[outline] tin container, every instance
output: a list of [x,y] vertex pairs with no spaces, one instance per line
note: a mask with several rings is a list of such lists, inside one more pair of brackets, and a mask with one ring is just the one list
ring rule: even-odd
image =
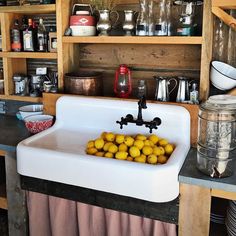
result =
[[197,166],[199,170],[208,175],[219,178],[229,176],[233,173],[234,162],[236,155],[236,97],[228,95],[217,95],[209,98],[209,100],[204,103],[200,107],[198,124],[198,139]]
[[103,95],[103,83],[102,74],[97,72],[91,72],[82,71],[74,73],[69,73],[65,75],[65,91],[66,93],[82,95],[93,96],[99,96]]

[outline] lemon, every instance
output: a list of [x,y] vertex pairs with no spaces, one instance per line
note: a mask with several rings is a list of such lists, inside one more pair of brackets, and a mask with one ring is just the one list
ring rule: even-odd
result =
[[162,150],[162,147],[157,147],[156,145],[153,149],[153,154],[157,156],[164,154]]
[[88,141],[87,146],[87,148],[91,148],[95,146],[94,142],[95,141],[92,140]]
[[145,140],[144,143],[144,145],[153,147],[154,145],[154,143],[153,142],[149,140]]
[[147,162],[150,164],[156,164],[158,159],[157,160],[157,156],[153,154],[149,155],[147,158]]
[[115,154],[115,158],[121,160],[126,160],[127,159],[128,153],[127,152],[121,151],[122,152],[118,152]]
[[139,134],[135,136],[137,137],[134,139],[138,140],[142,140],[143,141],[147,139],[147,137],[143,135]]
[[146,156],[142,155],[142,156],[135,157],[134,160],[135,162],[146,163]]
[[134,139],[130,136],[126,136],[124,140],[124,143],[129,147],[131,147],[133,145],[134,141]]
[[152,147],[148,146],[144,146],[142,149],[142,152],[143,154],[148,156],[149,155],[153,153],[153,151]]
[[133,144],[135,146],[140,150],[143,148],[144,144],[145,143],[141,140],[135,140]]
[[138,156],[140,156],[140,151],[136,146],[132,146],[131,148],[130,146],[129,152],[130,156],[134,158]]
[[114,156],[114,154],[109,152],[106,152],[104,156],[105,157],[109,158],[113,158]]
[[160,146],[159,147],[161,151],[161,155],[164,155],[165,154],[165,150],[164,147]]
[[174,149],[173,145],[169,144],[168,144],[163,148],[165,149],[165,153],[168,155],[171,155]]
[[168,144],[168,140],[164,139],[160,139],[162,140],[159,140],[159,144],[160,146],[164,146]]
[[99,152],[95,153],[95,156],[103,157],[105,153],[106,152]]
[[95,148],[100,149],[102,149],[104,145],[104,143],[105,143],[103,139],[99,138],[95,140]]
[[113,144],[112,142],[108,142],[104,144],[103,149],[106,153],[107,152],[109,147],[109,146]]
[[120,134],[118,134],[117,133],[116,138],[115,140],[117,144],[122,144],[124,142],[125,136]]
[[93,155],[99,151],[95,148],[93,146],[92,148],[88,148],[86,151],[87,154],[92,155]]
[[105,137],[107,141],[112,142],[115,140],[115,134],[111,133],[111,132],[107,133],[106,133]]
[[165,164],[167,161],[169,159],[165,156],[163,155],[161,155],[157,157],[157,162],[161,164]]
[[125,153],[128,149],[128,146],[125,144],[123,143],[119,145],[119,151],[125,151]]
[[108,152],[115,154],[118,150],[118,148],[115,144],[111,144],[108,149]]
[[133,157],[129,156],[127,157],[127,161],[133,161]]
[[106,140],[106,136],[107,132],[103,132],[100,136],[103,140]]
[[153,134],[149,136],[148,139],[149,140],[153,142],[155,144],[157,144],[158,140],[159,142],[159,137],[157,135]]

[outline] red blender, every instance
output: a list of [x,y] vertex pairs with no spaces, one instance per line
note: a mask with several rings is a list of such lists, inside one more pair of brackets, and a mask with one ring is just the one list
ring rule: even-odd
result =
[[114,91],[117,97],[124,98],[128,98],[131,93],[132,89],[131,80],[131,72],[129,68],[125,65],[120,65],[118,69],[117,68],[115,77],[114,86]]

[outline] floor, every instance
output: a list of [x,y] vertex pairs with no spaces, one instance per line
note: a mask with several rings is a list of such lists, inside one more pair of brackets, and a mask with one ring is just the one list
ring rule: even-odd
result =
[[8,236],[8,232],[7,219],[7,211],[0,209],[0,235],[3,236]]

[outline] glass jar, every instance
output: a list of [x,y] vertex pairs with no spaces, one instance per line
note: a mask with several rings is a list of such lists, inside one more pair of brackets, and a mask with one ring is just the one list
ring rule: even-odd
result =
[[198,142],[197,146],[198,150],[197,159],[197,166],[202,172],[211,176],[212,177],[223,177],[231,175],[233,170],[233,160],[235,159],[236,143],[236,97],[228,95],[217,95],[209,98],[205,103],[201,104],[199,113],[198,128]]

